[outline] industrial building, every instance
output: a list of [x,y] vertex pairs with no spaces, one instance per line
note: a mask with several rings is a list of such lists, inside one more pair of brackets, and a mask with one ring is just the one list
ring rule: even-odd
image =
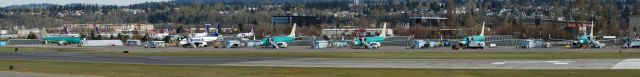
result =
[[640,15],[633,15],[635,16],[630,16],[629,19],[629,27],[627,31],[629,31],[628,34],[629,32],[628,36],[631,37],[636,37],[636,38],[640,37]]

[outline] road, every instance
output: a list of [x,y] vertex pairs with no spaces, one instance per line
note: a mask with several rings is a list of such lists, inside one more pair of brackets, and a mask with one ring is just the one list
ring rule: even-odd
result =
[[445,69],[640,69],[640,59],[561,59],[539,60],[513,59],[352,59],[330,58],[279,58],[257,57],[169,57],[165,56],[161,57],[155,56],[128,56],[106,55],[101,55],[77,53],[44,52],[43,52],[2,52],[0,55],[0,60],[26,60],[49,61],[76,62],[105,63],[139,64],[162,65],[196,65],[219,66],[262,66],[285,67],[322,67],[345,68],[422,68]]

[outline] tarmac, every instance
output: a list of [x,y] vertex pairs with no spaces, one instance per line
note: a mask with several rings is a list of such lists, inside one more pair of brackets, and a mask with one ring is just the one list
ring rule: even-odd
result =
[[137,64],[160,65],[193,65],[216,66],[258,66],[281,67],[318,67],[341,68],[418,68],[441,69],[640,69],[640,59],[545,59],[547,60],[533,59],[529,60],[525,59],[355,59],[333,58],[283,58],[261,57],[186,57],[156,56],[124,56],[102,55],[78,53],[46,52],[0,52],[0,60],[23,60],[46,61],[75,62],[104,63]]
[[94,76],[78,75],[69,75],[55,74],[51,74],[35,73],[20,72],[6,71],[0,71],[0,77],[101,77],[99,76]]

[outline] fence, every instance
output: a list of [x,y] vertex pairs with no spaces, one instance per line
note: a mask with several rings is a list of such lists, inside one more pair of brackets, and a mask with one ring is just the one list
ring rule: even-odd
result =
[[9,41],[8,39],[8,44],[6,45],[34,45],[43,44],[43,42],[39,40],[35,39],[10,39]]

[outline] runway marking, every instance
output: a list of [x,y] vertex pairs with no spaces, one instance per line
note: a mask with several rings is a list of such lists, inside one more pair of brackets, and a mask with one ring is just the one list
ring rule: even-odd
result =
[[490,64],[502,65],[500,64],[507,64],[504,62],[494,62]]
[[552,64],[557,64],[561,65],[566,64],[570,64],[568,63],[554,63]]
[[573,62],[576,62],[574,61],[503,61],[499,62],[496,62],[490,63],[496,65],[511,64],[524,64],[539,63],[546,63],[553,64],[562,65],[569,64]]
[[167,60],[240,60],[238,59],[164,59]]
[[239,60],[237,59],[214,59],[204,58],[200,59],[196,58],[192,59],[176,58],[172,58],[162,57],[152,57],[147,59],[152,59],[167,60]]
[[611,69],[640,69],[640,59],[626,59],[622,61],[613,66]]

